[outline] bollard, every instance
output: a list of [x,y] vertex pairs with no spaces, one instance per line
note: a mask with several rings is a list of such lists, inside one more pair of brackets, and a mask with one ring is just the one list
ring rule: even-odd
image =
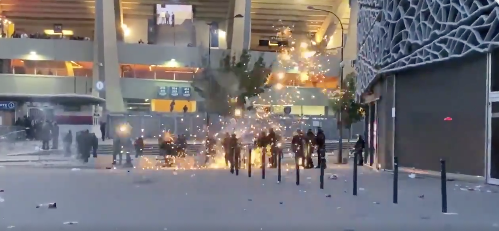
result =
[[398,157],[394,157],[394,167],[393,184],[393,203],[396,204],[398,203]]
[[262,162],[261,160],[262,164],[262,179],[265,179],[266,169],[266,164],[265,157],[266,151],[263,147],[261,150],[262,150]]
[[440,160],[441,166],[441,187],[442,205],[442,213],[447,213],[447,195],[446,180],[447,182],[446,173],[446,163],[444,159],[442,159]]
[[324,181],[325,163],[325,149],[320,149],[319,153],[321,161],[320,164],[320,189],[324,189]]
[[237,153],[239,153],[235,150],[237,149],[233,149],[233,153],[235,165],[235,172],[237,177],[239,174],[239,157]]
[[251,163],[252,157],[252,149],[250,148],[249,147],[248,163],[248,177],[251,177],[252,169],[252,161]]
[[278,154],[279,156],[276,157],[278,158],[276,158],[278,162],[277,164],[278,172],[278,180],[277,180],[279,184],[281,181],[281,160],[280,156],[282,153],[282,150],[279,150],[279,152],[275,154]]
[[357,175],[358,167],[357,163],[358,159],[358,152],[356,151],[354,152],[353,175],[353,195],[356,196],[357,194]]
[[295,153],[295,159],[296,175],[296,185],[299,185],[300,183],[300,174],[299,163],[299,159]]

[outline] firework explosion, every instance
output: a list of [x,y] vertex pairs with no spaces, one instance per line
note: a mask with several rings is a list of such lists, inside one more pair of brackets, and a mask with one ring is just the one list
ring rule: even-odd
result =
[[[311,36],[293,36],[293,26],[284,26],[281,21],[274,27],[278,41],[287,41],[287,46],[282,45],[278,47],[277,61],[280,71],[269,76],[266,83],[271,86],[266,92],[255,97],[245,100],[253,110],[244,111],[238,118],[227,119],[222,117],[212,118],[209,126],[213,126],[214,119],[222,125],[218,132],[209,134],[221,142],[226,133],[235,134],[243,145],[242,158],[246,160],[249,144],[263,131],[267,132],[271,127],[278,134],[282,134],[293,126],[300,125],[304,123],[301,119],[292,120],[292,124],[282,125],[279,118],[282,113],[275,113],[283,110],[285,107],[295,105],[297,101],[304,99],[300,94],[300,87],[312,82],[315,87],[317,83],[323,83],[325,79],[324,75],[330,71],[326,64],[329,60],[329,56],[336,53],[326,51],[324,44],[327,44],[327,37],[319,45],[312,41]],[[223,74],[231,77],[229,82],[231,86],[227,87],[226,78],[214,78],[208,75],[219,74],[216,70],[207,70],[198,74],[205,76],[201,80],[193,84],[194,87],[209,89],[206,84],[207,80],[217,82],[217,94],[209,92],[204,96],[209,105],[216,105],[224,108],[236,99],[230,97],[228,93],[234,91],[234,86],[239,84],[236,77],[228,73]],[[184,169],[203,168],[225,168],[224,151],[219,143],[216,147],[217,154],[208,165],[200,164],[204,158],[205,150],[200,151],[199,158],[191,157],[176,161],[176,168]],[[252,151],[251,163],[260,167],[262,150],[255,147]],[[330,98],[336,97],[338,93],[336,90],[324,87],[321,91]],[[198,134],[208,134],[208,126],[197,126]],[[205,137],[190,136],[195,140],[194,144],[198,143],[205,144]],[[298,77],[293,79],[287,78],[286,73],[295,73]],[[163,130],[163,136],[176,137],[168,131]],[[281,141],[285,142],[289,137],[281,137]],[[270,153],[270,147],[267,147],[267,153]],[[207,118],[202,118],[205,125]],[[272,95],[279,96],[272,99]],[[154,166],[149,168],[158,168]]]

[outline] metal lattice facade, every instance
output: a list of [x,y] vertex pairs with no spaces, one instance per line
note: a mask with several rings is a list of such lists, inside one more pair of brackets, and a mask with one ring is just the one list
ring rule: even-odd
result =
[[[356,68],[358,75],[358,93],[363,93],[376,75],[405,69],[445,60],[461,57],[473,52],[487,52],[499,45],[499,4],[494,0],[358,0],[359,8],[357,25],[359,50]],[[377,21],[378,14],[381,14]]]

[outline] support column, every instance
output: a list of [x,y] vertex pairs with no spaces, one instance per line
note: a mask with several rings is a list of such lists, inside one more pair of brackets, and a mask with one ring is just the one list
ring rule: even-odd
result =
[[[104,112],[126,112],[121,91],[119,60],[118,62],[116,19],[115,15],[108,13],[111,12],[115,12],[115,1],[105,0],[95,0],[95,18],[94,51],[93,79],[92,92],[93,95],[106,99],[104,107]],[[97,81],[101,81],[104,82],[105,88],[101,91],[96,91],[95,86]]]
[[121,0],[114,0],[114,10],[115,14],[116,30],[117,35],[116,36],[117,41],[122,42],[124,41],[124,31],[122,26],[123,24],[123,13]]
[[357,34],[357,28],[358,10],[359,6],[358,5],[357,0],[351,0],[350,17],[348,28],[348,32],[346,38],[344,54],[344,62],[345,64],[343,74],[344,79],[349,73],[355,72],[354,68],[351,64],[351,61],[357,59],[357,51],[358,47]]
[[237,61],[243,50],[249,50],[250,45],[251,33],[251,0],[235,0],[234,5],[234,12],[233,17],[239,14],[243,15],[243,18],[239,18],[231,19],[229,20],[233,20],[233,24],[231,46],[231,55],[236,57]]

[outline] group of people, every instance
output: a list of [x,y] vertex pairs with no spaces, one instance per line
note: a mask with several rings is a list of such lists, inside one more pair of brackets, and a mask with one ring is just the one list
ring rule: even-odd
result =
[[[78,156],[81,159],[86,163],[89,159],[92,153],[93,158],[97,158],[97,152],[99,141],[98,137],[94,133],[90,133],[89,130],[84,130],[76,134],[76,142],[77,146]],[[65,148],[67,153],[70,152],[70,149],[72,141],[72,135],[71,130],[66,134],[63,140]]]
[[325,153],[325,149],[326,139],[324,131],[319,127],[316,135],[310,128],[305,135],[299,128],[293,137],[291,142],[292,150],[295,154],[295,156],[297,163],[305,168],[314,168],[314,164],[313,162],[312,155],[315,148],[317,151],[317,164],[316,168],[321,168],[321,164],[324,164],[324,168],[326,163],[322,163]]
[[[225,137],[222,141],[222,146],[224,150],[224,155],[226,167],[230,165],[230,172],[233,173],[236,167],[236,163],[239,163],[239,158],[241,155],[241,146],[237,137],[234,133],[231,136],[229,133],[225,133]],[[213,139],[209,139],[210,143],[217,142]],[[213,147],[211,151],[212,152],[214,152]]]
[[158,15],[159,17],[158,25],[160,25],[164,24],[174,26],[175,24],[175,16],[174,12],[171,12],[171,14],[167,11],[162,11],[161,13],[160,11]]
[[37,140],[42,141],[42,150],[49,150],[50,148],[49,142],[52,140],[52,149],[58,149],[59,135],[59,127],[57,123],[53,121],[45,120],[33,120],[27,116],[25,116],[21,119],[20,117],[16,120],[15,125],[20,127],[24,127],[27,139],[32,140]]

